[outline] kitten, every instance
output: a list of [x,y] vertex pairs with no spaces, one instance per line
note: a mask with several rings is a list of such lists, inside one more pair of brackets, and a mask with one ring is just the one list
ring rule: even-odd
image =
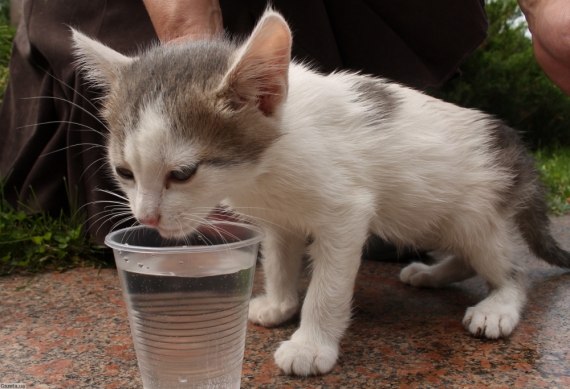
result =
[[489,283],[489,294],[482,302],[468,309],[462,323],[475,336],[490,338],[507,337],[517,325],[525,299],[524,275],[512,256],[517,238],[522,237],[535,254],[554,265],[570,268],[570,254],[560,248],[550,235],[543,192],[538,175],[515,132],[495,119],[477,111],[457,107],[385,80],[344,72],[324,76],[291,61],[291,31],[279,13],[268,10],[246,42],[240,45],[223,39],[154,47],[135,58],[126,57],[74,30],[73,36],[80,63],[89,79],[106,90],[103,115],[109,125],[108,160],[137,220],[156,229],[166,238],[191,234],[213,207],[222,202],[261,225],[268,234],[263,246],[266,293],[251,300],[248,320],[265,327],[276,326],[291,318],[299,309],[297,283],[302,255],[310,254],[313,276],[302,307],[300,328],[275,353],[276,364],[287,373],[301,375],[330,372],[337,359],[341,337],[349,324],[352,295],[363,246],[371,232],[401,246],[410,245],[451,253],[445,260],[432,266],[414,263],[401,270],[400,280],[417,287],[438,287],[479,275]]

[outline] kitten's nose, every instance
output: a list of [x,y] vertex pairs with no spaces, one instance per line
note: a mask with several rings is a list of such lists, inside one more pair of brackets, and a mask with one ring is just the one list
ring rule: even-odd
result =
[[140,223],[142,223],[142,224],[154,227],[158,226],[161,216],[159,215],[147,215],[147,216],[139,218]]

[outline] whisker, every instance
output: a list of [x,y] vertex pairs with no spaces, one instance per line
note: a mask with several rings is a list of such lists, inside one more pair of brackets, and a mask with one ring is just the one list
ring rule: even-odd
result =
[[[298,234],[276,223],[271,222],[267,220],[261,220],[266,224],[273,224],[279,228],[301,239],[305,240],[307,238],[306,237]],[[247,216],[244,216],[240,214],[234,214],[233,216],[237,217],[240,221],[244,221],[251,222],[253,218],[254,220],[259,218]],[[286,244],[286,240],[279,235],[281,234],[276,234],[273,238],[275,239],[282,244]],[[223,214],[219,214],[219,216],[223,216]],[[213,214],[207,214],[210,216]]]
[[120,195],[112,191],[104,189],[96,188],[95,187],[94,191],[104,192],[105,193],[115,196],[124,200],[128,203],[129,203],[129,199],[127,197],[123,196]]
[[75,158],[81,154],[90,150],[98,148],[105,148],[105,146],[104,145],[94,144],[90,144],[84,143],[80,145],[91,145],[91,147],[87,149],[81,151],[72,157],[73,158]]
[[[184,234],[184,230],[182,224],[178,218],[177,220],[176,220],[180,228],[180,232],[182,236],[182,238],[186,244],[187,246],[191,246],[190,235],[186,235]],[[204,241],[208,241],[209,244],[212,245],[212,243],[205,235],[200,232],[197,228],[191,227],[192,233],[201,236]]]
[[[188,216],[183,214],[182,219],[178,218],[176,220],[178,224],[181,228],[181,233],[185,232],[183,230],[181,221],[186,222],[197,222],[201,225],[202,224],[200,220],[192,218],[193,215]],[[193,232],[191,233],[195,233],[204,238],[207,239],[204,234],[199,231],[200,230],[194,227],[191,227],[191,228]],[[189,235],[184,235],[187,236],[189,239]],[[208,243],[212,244],[212,241]]]
[[98,216],[104,213],[110,213],[115,212],[119,210],[122,211],[126,211],[130,209],[126,208],[115,206],[114,208],[109,208],[108,210],[106,206],[105,209],[101,211],[96,213],[85,220],[83,224],[87,223],[87,222],[93,218]]
[[[84,170],[79,179],[80,181],[90,167],[96,163],[102,160],[106,160],[106,156],[105,156],[96,160],[87,166]],[[106,164],[104,164],[96,170],[86,181],[88,181]]]
[[[53,151],[40,155],[40,157],[44,157],[51,154],[65,150],[66,150],[72,147],[82,146],[86,146],[87,145],[92,146],[89,150],[92,148],[103,148],[106,146],[92,143],[78,143],[80,144],[75,144],[67,146],[63,148]],[[73,157],[75,157],[83,152],[87,151],[88,150],[83,150],[78,154]]]
[[[123,213],[117,214],[109,216],[110,215],[104,215],[99,218],[92,223],[90,224],[93,226],[100,224],[95,233],[95,235],[97,235],[102,227],[110,221],[111,221],[115,218],[131,214],[129,212],[125,212]],[[122,219],[125,220],[125,221],[132,217],[132,216]],[[111,232],[113,228],[112,228],[108,231]]]
[[[198,220],[193,220],[198,222],[202,221],[202,224],[205,224],[211,227],[220,237],[222,241],[226,244],[228,243],[226,238],[224,236],[220,231],[222,231],[216,225],[209,220],[198,215],[194,214],[191,215],[198,218]],[[228,236],[236,240],[240,240],[238,237],[232,234],[227,231],[224,231]]]
[[[111,226],[110,230],[108,231],[113,231],[115,227],[129,220],[133,219],[137,220],[136,219],[134,216],[130,216],[120,220]],[[102,223],[101,226],[97,229],[96,234],[98,233],[100,229],[103,225]],[[110,220],[109,218],[107,221]]]
[[42,122],[40,123],[30,124],[17,127],[16,129],[21,129],[29,127],[51,124],[61,123],[61,124],[65,123],[73,125],[77,125],[89,129],[87,130],[76,130],[78,131],[82,131],[95,132],[102,136],[106,139],[108,139],[108,134],[104,134],[104,133],[93,128],[85,124],[71,121],[62,120],[58,120],[56,121]]
[[[218,213],[218,211],[214,211],[214,213],[209,213],[212,215],[222,216],[231,215],[235,216],[239,219],[243,221],[244,219],[247,221],[257,221],[263,223],[272,225],[281,229],[301,239],[305,239],[305,235],[300,235],[299,233],[288,228],[282,225],[272,221],[258,216],[254,216],[249,214],[244,214],[232,208],[230,213]],[[242,209],[257,209],[264,210],[272,212],[273,210],[268,208],[256,207],[235,207]],[[206,207],[196,207],[197,210],[201,209],[211,211],[211,209]],[[281,211],[275,210],[275,212],[283,212]]]
[[[210,226],[220,237],[224,243],[227,243],[227,241],[221,233],[219,232],[217,227],[213,225],[210,221],[199,216],[194,214],[190,215],[183,215],[185,220],[187,220],[191,222],[196,222],[200,224],[200,225],[204,225],[205,224]],[[202,233],[196,228],[192,228],[195,232],[195,233],[199,234],[202,238],[206,242],[211,246],[215,245],[214,244],[210,239],[208,239],[206,235]],[[198,219],[192,218],[194,217],[198,217]],[[237,237],[233,236],[235,239],[237,239]]]
[[127,206],[128,204],[116,201],[108,200],[98,200],[94,201],[88,202],[77,209],[73,216],[75,218],[79,211],[85,207],[91,205],[103,203],[107,203],[116,204],[120,205]]
[[[94,225],[98,224],[101,220],[107,217],[110,217],[104,222],[101,223],[104,224],[108,221],[113,219],[114,218],[130,214],[130,210],[125,210],[122,212],[116,213],[115,214],[116,210],[106,210],[100,212],[95,215],[92,216],[83,223],[84,226],[88,221],[97,216],[101,216],[96,220],[94,221],[90,224]],[[104,213],[106,214],[102,215],[100,215]]]
[[[126,239],[128,241],[130,238],[135,232],[135,231],[139,233],[139,236],[142,232],[142,230],[138,229],[137,230],[131,229],[126,232],[124,236],[123,243]],[[138,221],[139,220],[135,218],[134,217],[135,221],[131,227],[131,228],[141,226],[143,225]],[[114,228],[114,227],[115,226],[111,227]]]
[[105,162],[100,166],[99,167],[95,172],[87,179],[87,181],[91,180],[91,178],[107,165],[107,162]]
[[23,100],[34,99],[41,99],[45,98],[63,101],[73,105],[74,106],[80,109],[96,120],[98,122],[106,129],[109,130],[107,126],[95,115],[90,112],[86,109],[75,103],[66,99],[55,96],[37,96],[33,97],[30,97],[22,98]]
[[57,77],[45,69],[40,66],[38,65],[40,64],[35,63],[36,66],[47,74],[55,80],[67,87],[71,90],[76,94],[82,98],[96,110],[100,109],[91,102],[91,101],[78,91],[74,88],[69,85],[62,80],[61,80]]

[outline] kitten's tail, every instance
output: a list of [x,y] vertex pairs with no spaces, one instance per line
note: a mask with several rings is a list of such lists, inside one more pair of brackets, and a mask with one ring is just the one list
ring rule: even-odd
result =
[[503,193],[504,197],[503,207],[506,204],[514,204],[514,220],[522,236],[534,254],[552,265],[564,268],[570,268],[570,252],[563,250],[554,239],[550,232],[550,220],[547,215],[548,209],[545,194],[546,190],[540,179],[540,173],[535,166],[535,160],[527,152],[516,131],[497,121],[491,134],[492,144],[497,151],[496,156],[498,165],[513,173],[511,184]]
[[515,217],[517,223],[520,231],[524,239],[533,253],[540,258],[553,265],[564,268],[570,268],[570,252],[561,248],[552,236],[550,232],[550,221],[548,217],[543,185],[538,180],[538,173],[530,183],[528,195],[519,209]]

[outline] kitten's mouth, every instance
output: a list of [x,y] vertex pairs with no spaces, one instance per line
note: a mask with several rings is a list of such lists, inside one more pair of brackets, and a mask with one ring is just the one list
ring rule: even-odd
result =
[[158,227],[156,228],[161,237],[167,239],[177,239],[182,238],[190,234],[180,229],[176,230],[170,230]]

